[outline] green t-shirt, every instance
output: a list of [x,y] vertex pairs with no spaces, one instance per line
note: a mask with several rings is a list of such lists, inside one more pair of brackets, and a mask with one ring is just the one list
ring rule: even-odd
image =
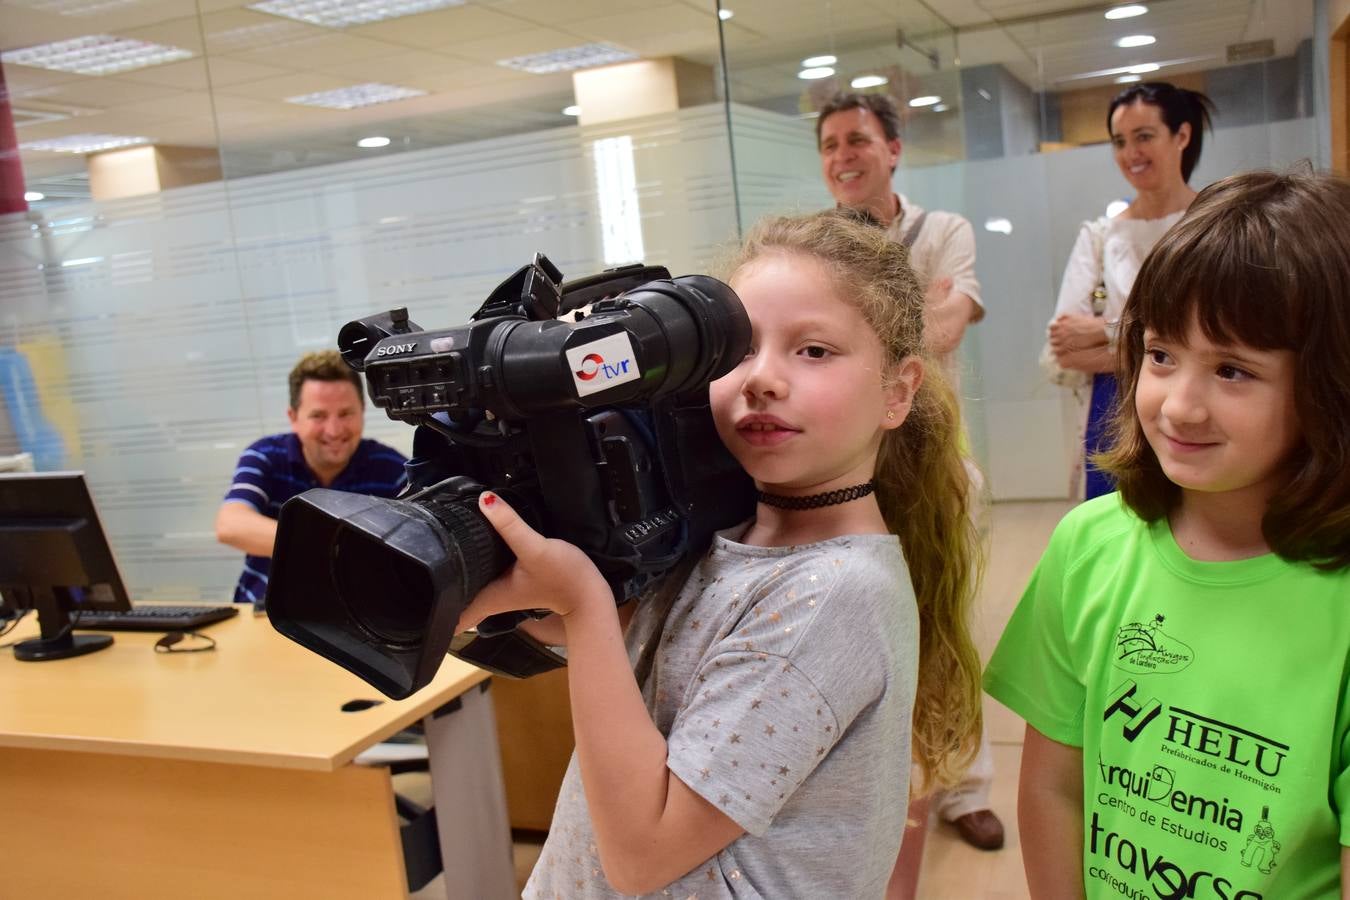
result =
[[1192,560],[1179,549],[1165,520],[1146,525],[1112,494],[1081,505],[1060,522],[998,646],[985,677],[985,689],[1050,739],[1082,749],[1084,772],[1084,879],[1088,898],[1208,898],[1288,900],[1340,897],[1340,845],[1350,843],[1350,718],[1346,693],[1350,661],[1350,570],[1328,573],[1270,555],[1235,562],[1209,563]]

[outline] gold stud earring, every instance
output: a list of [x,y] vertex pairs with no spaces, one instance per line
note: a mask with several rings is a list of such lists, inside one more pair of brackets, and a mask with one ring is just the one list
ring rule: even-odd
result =
[[893,421],[896,417],[895,413],[892,409],[887,412],[887,419]]

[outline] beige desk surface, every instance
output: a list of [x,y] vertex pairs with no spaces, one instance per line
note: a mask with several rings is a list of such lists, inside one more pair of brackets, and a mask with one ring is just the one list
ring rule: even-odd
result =
[[[448,656],[432,683],[405,701],[391,701],[350,673],[277,634],[266,620],[243,608],[238,616],[203,629],[218,641],[214,652],[158,654],[152,649],[161,632],[115,632],[112,647],[82,657],[46,662],[18,662],[10,649],[0,650],[0,746],[93,752],[322,771],[336,771],[364,749],[416,721],[488,677],[487,672]],[[352,699],[377,699],[385,702],[360,712],[343,713],[340,705]],[[5,641],[37,635],[37,624],[32,614]]]

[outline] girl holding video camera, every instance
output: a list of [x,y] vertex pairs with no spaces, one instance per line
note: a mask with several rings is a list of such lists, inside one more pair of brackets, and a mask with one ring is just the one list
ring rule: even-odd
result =
[[958,407],[940,372],[923,357],[923,295],[902,248],[843,211],[764,221],[749,236],[729,270],[754,328],[751,350],[738,367],[709,388],[721,439],[754,480],[760,498],[752,520],[718,534],[679,589],[618,611],[605,580],[579,548],[536,533],[492,492],[481,496],[480,508],[518,558],[513,568],[478,594],[459,624],[462,629],[502,611],[542,607],[557,614],[538,624],[567,646],[576,746],[549,835],[525,896],[607,897],[646,894],[710,897],[883,896],[905,824],[911,755],[928,787],[952,784],[969,759],[979,734],[979,661],[966,627],[978,543],[967,510],[969,484],[958,446]]

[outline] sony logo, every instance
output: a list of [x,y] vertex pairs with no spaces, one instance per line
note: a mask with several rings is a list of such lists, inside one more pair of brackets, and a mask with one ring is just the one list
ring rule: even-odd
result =
[[377,348],[376,357],[386,357],[410,352],[416,348],[416,342],[401,344],[385,345]]

